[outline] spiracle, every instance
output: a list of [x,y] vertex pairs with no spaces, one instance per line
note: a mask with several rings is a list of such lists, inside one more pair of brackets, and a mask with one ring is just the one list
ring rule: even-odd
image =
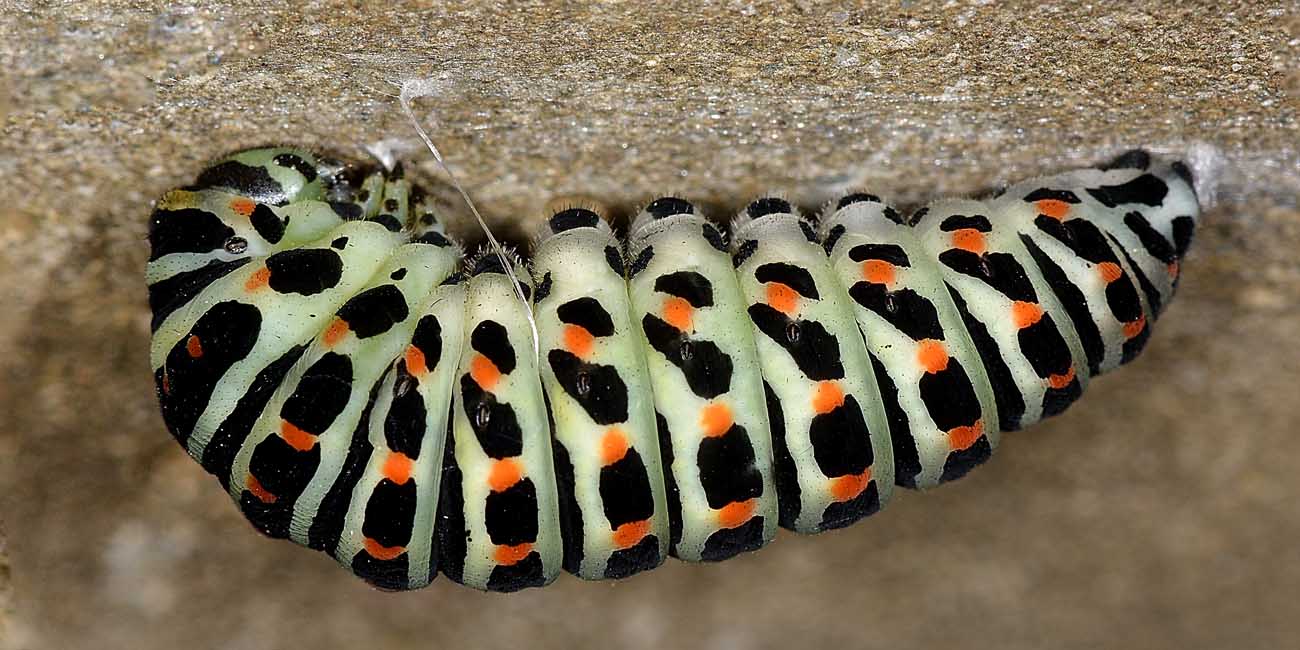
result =
[[853,193],[827,205],[814,222],[781,197],[761,197],[733,218],[727,235],[683,197],[664,197],[648,202],[631,223],[626,244],[598,210],[579,205],[557,210],[545,221],[529,262],[487,251],[466,258],[447,234],[437,204],[397,168],[365,174],[297,148],[262,148],[237,153],[203,171],[192,186],[167,192],[151,216],[146,277],[152,314],[151,366],[165,423],[180,445],[220,482],[256,529],[327,553],[381,589],[418,589],[440,572],[456,582],[496,592],[546,585],[563,569],[586,579],[621,578],[660,565],[669,554],[688,561],[719,561],[770,543],[779,526],[803,533],[845,527],[881,509],[897,485],[924,489],[960,477],[990,457],[1002,433],[1065,411],[1093,377],[1134,359],[1174,291],[1199,211],[1188,167],[1134,150],[1102,166],[1021,182],[988,201],[941,200],[907,217],[873,194]]

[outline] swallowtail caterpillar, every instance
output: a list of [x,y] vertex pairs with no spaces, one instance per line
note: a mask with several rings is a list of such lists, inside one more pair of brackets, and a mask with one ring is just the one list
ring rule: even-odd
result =
[[[598,212],[577,206],[550,215],[527,263],[484,252],[467,259],[446,233],[431,199],[396,170],[357,175],[299,148],[262,148],[236,153],[202,172],[193,185],[166,193],[150,218],[147,281],[152,318],[151,365],[165,422],[177,441],[223,486],[257,530],[323,551],[374,585],[395,590],[423,587],[439,573],[480,590],[509,591],[551,583],[563,569],[587,579],[620,578],[660,565],[669,554],[688,561],[719,561],[772,542],[778,526],[807,534],[847,526],[879,510],[899,486],[923,489],[960,477],[991,456],[1002,433],[1066,410],[1093,377],[1135,358],[1174,291],[1199,211],[1188,167],[1134,150],[1102,166],[1021,182],[988,201],[942,200],[907,217],[873,195],[854,193],[830,204],[812,221],[780,197],[760,197],[732,219],[728,235],[682,197],[660,197],[640,209],[624,242]],[[506,266],[522,283],[523,305]]]

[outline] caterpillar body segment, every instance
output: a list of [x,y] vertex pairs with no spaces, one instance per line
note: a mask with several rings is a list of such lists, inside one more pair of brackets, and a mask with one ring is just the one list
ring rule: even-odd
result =
[[1088,378],[1086,359],[1074,331],[1065,320],[1066,314],[1027,253],[1013,226],[990,219],[988,203],[949,199],[931,204],[912,225],[931,258],[937,258],[946,283],[993,383],[1002,430],[1017,430],[1052,415],[1061,413],[1080,396]]
[[604,219],[585,207],[560,210],[548,219],[545,233],[533,253],[534,313],[542,345],[540,362],[554,429],[553,447],[560,499],[566,570],[585,579],[618,578],[658,566],[668,556],[670,539],[668,510],[655,413],[639,326],[632,319],[621,244]]
[[282,206],[300,201],[326,200],[328,188],[334,186],[339,165],[304,149],[293,147],[269,147],[243,150],[216,161],[203,170],[192,187],[215,190],[227,195],[240,196],[261,205]]
[[907,219],[873,195],[855,193],[827,206],[816,229],[783,199],[753,201],[732,225],[732,243],[686,200],[669,196],[650,202],[633,221],[626,250],[601,216],[582,206],[553,211],[535,248],[532,268],[487,252],[467,263],[442,226],[437,202],[396,169],[366,174],[299,149],[281,147],[236,153],[205,170],[194,185],[166,193],[149,219],[151,251],[145,275],[152,315],[150,360],[164,421],[178,442],[219,481],[258,530],[320,550],[379,588],[402,591],[427,585],[438,573],[481,590],[508,591],[551,583],[562,569],[588,579],[620,578],[655,567],[669,554],[691,561],[723,560],[771,542],[779,525],[804,533],[842,527],[872,513],[890,498],[893,484],[924,489],[960,477],[991,456],[1003,432],[1060,412],[1082,393],[1090,378],[1135,358],[1171,297],[1200,212],[1188,168],[1133,151],[1103,166],[1025,181],[986,201],[938,201]]
[[1074,191],[1045,189],[1041,185],[1032,191],[1009,193],[999,201],[1008,222],[1014,224],[1024,247],[1062,305],[1085,353],[1089,376],[1112,370],[1136,355],[1148,339],[1154,316],[1145,304],[1130,263],[1103,228],[1105,222],[1091,205],[1082,203]]
[[914,488],[927,488],[961,476],[986,459],[998,445],[1000,430],[994,394],[981,360],[944,281],[942,270],[898,212],[873,195],[854,193],[828,209],[822,224],[831,262],[843,287],[847,288],[881,393],[893,443],[896,484]]
[[866,341],[872,369],[878,379],[893,439],[894,473],[898,486],[929,487],[963,476],[993,453],[1000,436],[995,398],[984,367],[946,286],[939,266],[898,212],[873,195],[855,194],[840,200],[828,213],[822,224],[831,261],[854,303],[854,312]]
[[316,242],[251,260],[211,283],[189,302],[169,315],[155,333],[153,364],[156,381],[164,394],[164,416],[175,434],[210,471],[229,470],[233,452],[242,445],[255,414],[239,408],[263,372],[273,363],[299,354],[321,331],[327,321],[346,301],[361,290],[401,239],[371,222],[346,223]]
[[440,283],[416,312],[415,326],[407,346],[393,362],[378,388],[371,414],[362,432],[367,436],[364,443],[354,437],[353,445],[371,449],[350,496],[345,522],[333,555],[342,564],[376,586],[391,590],[421,588],[436,576],[437,563],[435,528],[450,410],[463,342],[466,285],[458,282]]
[[879,510],[888,500],[894,484],[893,455],[885,409],[870,366],[865,346],[847,297],[811,227],[783,199],[767,198],[754,202],[733,224],[733,260],[753,326],[771,422],[781,526],[805,533],[844,527]]
[[[289,537],[301,544],[328,550],[336,542],[347,504],[342,491],[350,477],[346,470],[364,450],[356,448],[354,432],[367,427],[374,390],[390,368],[390,363],[410,341],[416,320],[410,315],[425,299],[429,290],[452,270],[456,259],[441,249],[423,244],[405,244],[384,250],[367,281],[338,309],[317,315],[322,326],[288,372],[233,458],[228,489],[250,521],[272,537]],[[345,226],[335,230],[331,247],[361,245]],[[374,223],[358,222],[365,229],[391,234]]]
[[278,207],[256,203],[247,198],[222,191],[174,189],[168,192],[158,201],[150,226],[154,250],[146,271],[146,281],[150,288],[150,304],[156,314],[151,327],[156,330],[175,309],[183,307],[194,291],[253,259],[300,246],[321,238],[345,221],[327,204],[313,199]]
[[[467,288],[460,370],[454,386],[455,395],[441,507],[439,540],[442,571],[454,581],[480,589],[506,592],[551,583],[561,570],[563,557],[550,429],[527,308],[518,298],[514,284],[496,253],[484,252],[473,265]],[[528,296],[532,290],[525,268],[511,260],[515,276]]]
[[648,373],[656,408],[670,511],[673,555],[688,561],[718,561],[765,546],[775,536],[778,519],[770,432],[760,367],[746,308],[722,233],[684,201],[670,198],[651,202],[634,221],[627,259],[631,261],[629,285],[634,321],[638,322],[646,344]]
[[[1180,262],[1190,246],[1199,212],[1199,207],[1191,173],[1182,162],[1155,162],[1146,152],[1136,151],[1119,157],[1099,169],[1082,169],[1015,184],[996,200],[1009,219],[1020,223],[1021,232],[1038,244],[1050,237],[1089,262],[1102,280],[1112,316],[1124,319],[1132,312],[1125,304],[1130,299],[1116,294],[1127,293],[1127,285],[1136,285],[1146,321],[1123,320],[1128,330],[1123,336],[1121,363],[1135,357],[1150,335],[1144,326],[1154,321],[1172,298],[1180,273]],[[1113,353],[1106,354],[1105,370],[1116,366]],[[1101,298],[1093,291],[1083,293],[1095,302]],[[1120,265],[1122,276],[1106,263]],[[1113,345],[1116,341],[1103,335],[1104,341]]]

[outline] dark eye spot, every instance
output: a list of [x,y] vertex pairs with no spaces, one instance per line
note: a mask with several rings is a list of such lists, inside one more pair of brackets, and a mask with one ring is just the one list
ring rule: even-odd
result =
[[397,382],[394,388],[394,393],[396,397],[404,397],[414,387],[415,381],[409,376],[402,376]]
[[406,275],[408,271],[404,268],[399,268],[390,274],[390,278],[395,281],[401,281]]
[[491,406],[486,403],[480,403],[476,408],[474,415],[474,421],[477,428],[481,429],[487,427],[491,419]]
[[341,237],[336,239],[331,242],[331,247],[340,250],[344,249],[348,242],[348,237]]
[[422,224],[428,226],[433,226],[436,222],[436,218],[432,212],[427,212],[422,215],[421,220]]
[[388,198],[385,202],[384,206],[386,211],[391,212],[396,212],[398,209],[398,201],[392,198]]
[[244,252],[247,248],[247,242],[244,238],[235,236],[227,239],[224,243],[223,247],[226,252],[233,254],[239,254]]

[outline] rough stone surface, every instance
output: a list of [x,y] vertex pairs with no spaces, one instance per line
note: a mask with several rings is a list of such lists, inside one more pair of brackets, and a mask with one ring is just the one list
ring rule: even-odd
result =
[[[519,647],[930,647],[1284,647],[1300,632],[1300,564],[1291,559],[1300,531],[1293,423],[1300,421],[1300,280],[1299,29],[1294,3],[911,3],[601,3],[593,8],[488,2],[424,3],[312,3],[295,10],[250,4],[98,1],[58,3],[0,0],[0,498],[8,545],[0,544],[0,647]],[[148,318],[142,281],[145,220],[152,198],[192,178],[207,160],[237,148],[271,142],[297,142],[359,157],[367,146],[417,162],[416,174],[433,173],[396,106],[392,81],[427,77],[438,92],[416,108],[492,223],[520,235],[539,206],[554,194],[585,192],[625,209],[659,191],[683,191],[728,213],[755,192],[776,188],[811,208],[845,187],[864,185],[912,204],[940,194],[972,194],[1033,174],[1094,162],[1130,145],[1195,157],[1215,201],[1186,265],[1181,291],[1140,362],[1102,380],[1067,415],[1008,438],[993,462],[956,484],[925,495],[902,494],[885,512],[846,531],[805,538],[783,533],[768,550],[718,565],[667,567],[614,585],[563,578],[551,588],[505,597],[479,594],[442,581],[405,596],[374,592],[319,554],[261,538],[167,435],[157,414],[147,363]]]

